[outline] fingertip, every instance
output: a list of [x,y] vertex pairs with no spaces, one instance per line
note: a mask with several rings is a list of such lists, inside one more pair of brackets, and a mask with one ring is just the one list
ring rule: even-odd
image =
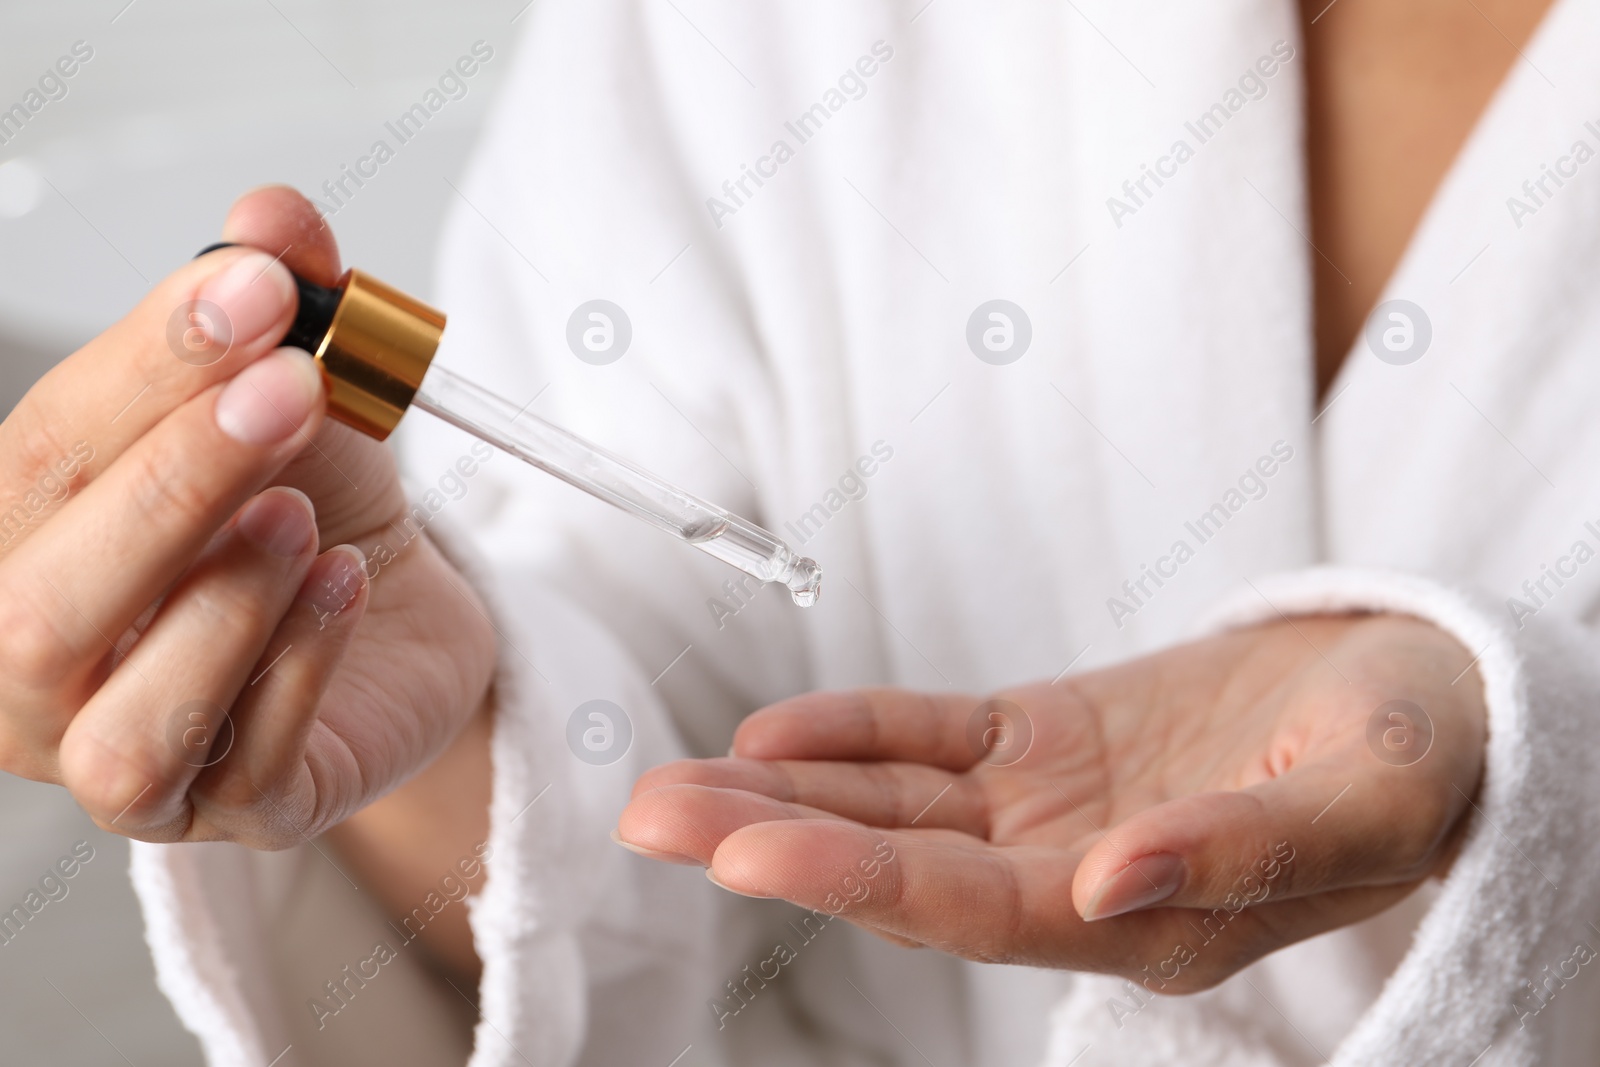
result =
[[[1071,896],[1081,917],[1089,921],[1156,907],[1240,908],[1276,898],[1339,887],[1327,881],[1337,852],[1336,842],[1311,823],[1302,799],[1277,792],[1265,796],[1254,786],[1247,790],[1201,793],[1169,801],[1130,817],[1105,833],[1088,851],[1074,875]],[[1319,838],[1319,861],[1293,863],[1301,818],[1307,830]],[[1346,880],[1355,872],[1347,870],[1338,877]],[[1268,784],[1278,788],[1286,778]]]
[[231,260],[218,259],[226,264],[202,283],[189,310],[188,321],[191,325],[179,335],[184,351],[173,353],[193,365],[205,366],[218,361],[235,346],[257,346],[254,351],[261,351],[269,334],[276,340],[288,326],[297,298],[295,283],[288,269],[267,252],[252,250],[230,250]]
[[281,486],[267,489],[250,500],[237,514],[234,527],[246,541],[269,555],[285,559],[292,559],[312,550],[316,542],[316,525],[314,505],[304,493],[291,487]]
[[251,189],[236,200],[229,212],[223,227],[224,240],[261,248],[282,259],[295,274],[321,285],[333,285],[342,273],[336,239],[326,221],[310,200],[289,185],[273,184]]
[[731,770],[727,757],[676,760],[650,768],[641,774],[633,786],[630,798],[635,799],[650,792],[670,786],[682,785],[725,786],[741,787],[748,783],[750,777]]
[[697,831],[697,821],[685,814],[695,806],[689,798],[676,796],[678,786],[655,787],[631,800],[619,816],[612,840],[631,851],[652,858],[704,866],[710,864],[715,842]]
[[645,770],[635,781],[631,794],[632,800],[667,786],[689,783],[696,780],[690,770],[696,761],[689,759],[681,759],[658,765]]
[[366,555],[355,545],[343,544],[326,551],[316,560],[302,585],[298,595],[300,600],[308,605],[317,616],[322,630],[339,621],[353,623],[363,612],[370,583],[366,571]]
[[329,550],[329,553],[340,552],[351,558],[363,568],[364,576],[364,566],[367,560],[366,554],[359,546],[348,543],[343,543]]
[[768,895],[754,892],[732,886],[728,884],[719,877],[713,867],[707,867],[705,871],[707,879],[720,888],[731,893],[742,896],[759,899],[771,899]]
[[214,419],[219,429],[229,437],[245,445],[258,448],[275,447],[297,434],[308,440],[322,409],[324,394],[322,373],[315,361],[298,348],[280,348],[248,366],[224,386],[215,402]]
[[1075,910],[1086,923],[1164,904],[1203,904],[1219,853],[1244,845],[1255,833],[1256,800],[1246,794],[1218,791],[1177,798],[1136,813],[1103,832],[1097,831],[1086,840],[1087,849],[1074,871],[1071,895]]
[[734,757],[771,760],[790,758],[805,758],[812,746],[808,742],[813,714],[822,710],[824,694],[808,693],[761,708],[747,716],[736,729],[728,754]]
[[[706,865],[708,879],[721,888],[739,895],[753,897],[766,897],[772,894],[757,891],[756,887],[762,884],[774,860],[782,851],[765,847],[771,844],[770,827],[758,823],[737,828],[723,837],[712,852]],[[765,844],[757,844],[762,839],[767,839]]]
[[870,857],[881,833],[847,821],[790,816],[750,822],[727,833],[716,846],[708,865],[730,891],[749,896],[783,897],[797,903],[820,898],[832,891],[863,857]]
[[1182,857],[1172,853],[1153,853],[1137,858],[1103,879],[1093,889],[1085,888],[1089,898],[1080,906],[1077,899],[1081,894],[1074,883],[1074,903],[1084,921],[1091,922],[1157,906],[1175,896],[1187,880],[1187,866]]
[[609,836],[614,843],[635,854],[653,860],[680,865],[703,866],[700,862],[690,857],[668,852],[660,851],[636,844],[625,839],[621,836],[620,827],[611,831]]

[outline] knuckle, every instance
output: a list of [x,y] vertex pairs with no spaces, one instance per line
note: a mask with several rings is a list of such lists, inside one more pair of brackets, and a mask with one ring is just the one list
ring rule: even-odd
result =
[[43,748],[36,739],[14,728],[6,720],[0,719],[0,771],[21,778],[43,782],[56,782],[60,774],[54,769],[53,751]]
[[159,822],[155,815],[169,797],[158,776],[149,772],[128,758],[98,746],[73,745],[69,743],[61,749],[61,770],[63,782],[83,809],[104,829],[127,836],[135,828]]
[[106,736],[82,725],[80,718],[64,733],[58,749],[60,781],[99,828],[127,837],[154,842],[183,840],[193,816],[185,797],[186,769],[165,758],[160,742],[129,735]]
[[[19,496],[38,499],[24,508],[36,520],[47,506],[58,505],[88,482],[87,456],[92,456],[93,450],[85,441],[69,442],[57,434],[56,426],[62,422],[41,408],[41,401],[26,396],[6,422],[8,434],[7,447],[13,458],[14,470],[29,472],[26,476],[37,479]],[[14,536],[14,531],[6,529],[7,536]]]
[[[979,962],[1005,965],[1035,962],[1029,946],[1034,939],[1028,936],[1025,901],[1021,883],[1014,868],[1009,864],[990,858],[987,862],[991,869],[991,895],[989,907],[995,921],[985,925],[982,935],[962,954]],[[903,908],[912,894],[912,887],[903,879],[896,879],[894,905]]]
[[49,690],[61,684],[80,658],[79,652],[33,599],[14,588],[0,593],[0,677],[8,686],[27,691]]
[[263,606],[259,588],[240,582],[210,580],[191,584],[183,601],[184,612],[193,612],[196,621],[203,623],[214,647],[222,647],[243,635],[254,635],[264,624],[277,621],[263,618]]
[[151,446],[127,457],[133,464],[133,510],[137,517],[160,529],[188,530],[197,527],[210,528],[219,522],[219,502],[193,474],[193,462],[168,435],[156,434],[146,439]]
[[917,814],[916,810],[909,810],[912,800],[906,792],[898,788],[898,780],[894,771],[882,763],[869,763],[861,765],[865,786],[873,793],[872,809],[886,814],[892,827],[908,825]]
[[[43,387],[43,379],[22,399],[0,427],[0,436],[15,483],[6,488],[4,504],[0,504],[0,553],[9,551],[90,480],[89,465],[95,456],[95,448],[85,439],[70,443],[60,435],[60,428],[75,425],[74,413],[59,410],[59,401],[45,400],[54,390]],[[66,372],[59,366],[45,380]]]
[[12,438],[7,444],[19,460],[21,468],[28,469],[45,465],[57,458],[63,451],[61,441],[56,435],[52,422],[42,410],[37,388],[26,394],[6,422]]

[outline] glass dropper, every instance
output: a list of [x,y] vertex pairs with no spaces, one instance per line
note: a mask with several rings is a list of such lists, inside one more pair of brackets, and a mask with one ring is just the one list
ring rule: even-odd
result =
[[633,464],[437,365],[428,370],[411,404],[643,520],[764,582],[784,583],[797,606],[814,605],[820,590],[821,568],[765,529],[677,488]]
[[[296,277],[300,306],[284,343],[310,352],[323,370],[330,416],[382,441],[409,407],[415,406],[627,512],[765,583],[782,582],[798,606],[814,605],[821,587],[821,568],[765,529],[687,492],[432,362],[446,322],[445,315],[360,271],[351,270],[331,289]],[[229,245],[221,244],[206,248],[201,255]]]

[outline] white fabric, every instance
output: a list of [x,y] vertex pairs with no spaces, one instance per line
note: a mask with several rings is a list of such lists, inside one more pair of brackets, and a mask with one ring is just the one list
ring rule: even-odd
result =
[[[1578,566],[1519,628],[1504,603],[1590,533],[1600,442],[1595,166],[1580,171],[1517,223],[1505,202],[1600,120],[1600,12],[1579,0],[1559,0],[1448,177],[1385,295],[1426,309],[1433,345],[1411,365],[1383,363],[1359,342],[1315,421],[1297,13],[1287,0],[1045,4],[848,0],[766,3],[549,0],[529,8],[517,71],[466,181],[442,268],[449,365],[783,535],[820,501],[827,520],[805,547],[828,571],[821,605],[802,612],[771,588],[731,615],[730,570],[506,458],[487,462],[443,521],[469,532],[505,637],[488,888],[471,913],[485,969],[473,1066],[683,1062],[696,1065],[947,1064],[1558,1064],[1591,1062],[1600,983],[1586,966],[1534,1015],[1520,983],[1544,981],[1583,942],[1599,946],[1594,713],[1600,566]],[[616,849],[607,836],[638,772],[675,754],[721,754],[743,713],[804,688],[883,684],[976,691],[1110,662],[1176,641],[1244,578],[1254,582],[1221,622],[1319,610],[1365,606],[1419,613],[1479,652],[1492,710],[1486,776],[1468,841],[1448,881],[1369,922],[1283,950],[1205,995],[1157,1001],[1120,1025],[1107,1004],[1122,984],[1102,977],[980,966],[892,947],[835,923],[720,1031],[707,1003],[787,937],[795,909],[720,893],[694,870],[656,865]],[[141,847],[133,866],[162,983],[216,1064],[268,1063],[280,1021],[316,990],[260,990],[248,963],[276,919],[269,902],[220,891],[248,879],[240,849]],[[568,752],[567,718],[596,697],[622,705],[636,734],[626,757],[602,769]],[[613,365],[581,363],[565,345],[572,310],[598,297],[627,309],[633,343]],[[1032,346],[1009,366],[981,362],[967,346],[968,316],[995,297],[1026,309]],[[787,128],[881,40],[893,52],[802,146]],[[414,415],[407,457],[417,484],[436,484],[468,442]],[[1277,46],[1295,51],[1202,145],[1186,126],[1219,102]],[[781,139],[797,151],[727,214],[706,204]],[[1184,138],[1194,153],[1134,204],[1123,191]],[[1195,552],[1158,586],[1145,575],[1183,538]],[[1187,525],[1220,502],[1230,517],[1202,544]],[[846,476],[878,441],[892,455],[859,484]]]

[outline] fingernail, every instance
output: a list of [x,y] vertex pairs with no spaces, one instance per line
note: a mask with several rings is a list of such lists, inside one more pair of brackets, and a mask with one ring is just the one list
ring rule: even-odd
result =
[[300,491],[288,488],[275,488],[261,494],[247,504],[237,520],[236,529],[246,541],[268,554],[282,558],[293,558],[312,546],[317,532],[310,502]]
[[717,878],[713,869],[707,868],[705,872],[707,878],[715,885],[724,890],[737,895],[758,899],[768,899],[760,895],[747,892],[730,887]]
[[611,839],[617,844],[635,854],[654,860],[682,865],[697,866],[704,866],[700,862],[689,857],[679,854],[657,851],[633,844],[621,838],[619,832],[614,829],[610,833]]
[[[296,295],[292,274],[265,252],[254,251],[241,258],[205,284],[198,294],[198,299],[214,303],[226,315],[226,322],[202,326],[214,341],[220,343],[247,343],[255,340],[283,318],[286,309]],[[232,331],[230,336],[218,336],[224,330]]]
[[245,368],[227,384],[216,402],[214,417],[220,429],[230,437],[246,445],[261,447],[277,444],[296,432],[311,415],[319,400],[322,387],[319,370],[309,356],[295,349],[281,349]]
[[1182,885],[1186,868],[1181,857],[1168,853],[1154,853],[1137,859],[1108,880],[1092,898],[1082,916],[1085,921],[1104,919],[1152,906],[1173,896]]
[[308,577],[303,596],[324,616],[337,614],[350,606],[360,594],[366,581],[366,558],[359,548],[346,544],[332,549],[317,564]]

